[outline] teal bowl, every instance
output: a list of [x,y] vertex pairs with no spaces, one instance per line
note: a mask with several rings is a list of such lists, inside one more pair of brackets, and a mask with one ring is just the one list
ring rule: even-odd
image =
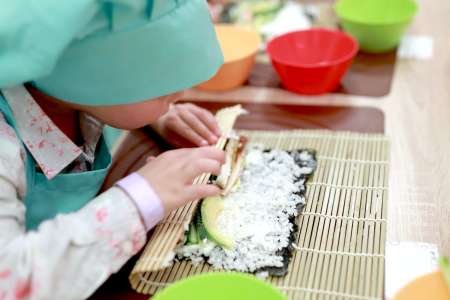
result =
[[418,10],[418,6],[414,0],[339,0],[335,6],[335,10],[340,20],[343,29],[358,40],[360,48],[363,52],[374,53],[379,53],[388,52],[394,49],[398,46],[403,35]]

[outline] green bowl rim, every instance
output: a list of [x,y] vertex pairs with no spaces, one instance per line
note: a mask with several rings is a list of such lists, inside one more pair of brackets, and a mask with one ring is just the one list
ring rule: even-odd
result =
[[413,6],[413,10],[410,15],[408,15],[404,18],[399,19],[394,21],[381,21],[377,20],[375,21],[367,20],[363,21],[359,20],[355,20],[352,16],[345,15],[341,12],[339,8],[339,4],[346,0],[339,0],[332,6],[334,6],[334,10],[338,17],[343,20],[355,23],[362,25],[372,25],[376,26],[383,25],[395,25],[403,23],[407,23],[411,21],[417,13],[419,7],[417,1],[415,0],[406,0],[404,1],[409,1]]
[[269,283],[250,274],[238,272],[227,271],[225,272],[209,272],[190,276],[174,282],[165,288],[161,291],[153,295],[152,299],[158,300],[160,296],[165,296],[170,290],[174,288],[179,288],[181,284],[181,286],[188,284],[193,281],[203,279],[204,277],[208,277],[220,275],[231,275],[237,277],[248,279],[261,286],[263,286],[271,290],[275,293],[286,299],[286,296],[278,289]]

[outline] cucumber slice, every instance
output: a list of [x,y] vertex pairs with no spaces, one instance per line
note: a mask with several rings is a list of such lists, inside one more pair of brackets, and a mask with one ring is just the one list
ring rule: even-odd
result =
[[217,222],[218,216],[223,209],[223,199],[219,196],[214,197],[209,197],[204,199],[201,204],[201,213],[202,223],[206,232],[208,239],[216,243],[222,247],[228,249],[232,249],[234,245],[234,241],[230,238],[221,233]]
[[200,242],[206,239],[207,239],[207,231],[203,223],[201,213],[199,212],[197,212],[195,221],[195,225],[197,233],[197,238],[199,243]]
[[187,244],[190,245],[194,244],[198,244],[199,242],[197,231],[195,226],[192,222],[189,226],[189,229],[187,237]]

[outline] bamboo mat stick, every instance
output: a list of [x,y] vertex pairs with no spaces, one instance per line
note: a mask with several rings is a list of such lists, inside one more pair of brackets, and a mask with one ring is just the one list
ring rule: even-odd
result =
[[[335,215],[335,211],[339,205],[339,198],[342,188],[338,187],[344,185],[344,181],[343,180],[344,176],[345,166],[341,160],[336,160],[338,166],[336,169],[340,172],[335,175],[334,181],[332,182],[334,194],[333,195],[333,205],[327,214],[331,215]],[[332,245],[339,237],[339,231],[335,230],[336,219],[334,218],[329,220],[331,227],[327,229],[329,239],[326,245],[325,250],[330,251],[332,250]],[[348,150],[349,139],[343,139],[344,143],[341,150],[339,155],[334,157],[345,157]],[[329,270],[333,265],[328,262],[326,265],[328,269],[324,269],[322,276],[328,276],[329,273],[333,273],[333,270]],[[326,287],[326,281],[321,285]],[[349,134],[342,134],[343,138]],[[328,254],[326,258],[332,258]],[[327,298],[331,297],[330,295],[326,295]]]
[[[347,238],[349,244],[352,240],[352,237],[349,233],[353,231],[359,222],[351,219],[354,215],[353,211],[355,207],[355,196],[358,196],[357,192],[351,187],[352,185],[345,184],[345,192],[343,200],[345,204],[343,211],[341,215],[347,217],[343,219],[344,227],[341,240],[344,242]],[[349,272],[349,266],[352,266],[352,262],[355,258],[352,256],[349,257],[351,258],[343,257],[344,262],[339,261],[340,266],[342,266],[340,278],[337,279],[336,286],[341,282],[340,287],[341,287],[340,292],[348,294],[351,291],[343,285],[345,282],[344,278],[348,278]],[[344,158],[350,161],[353,161],[358,158],[359,153],[355,153],[353,146],[349,150]],[[356,173],[352,172],[353,179],[356,186],[360,186],[360,182],[358,180],[360,172],[360,166],[358,165],[356,169]],[[342,249],[341,247],[341,251],[351,253],[350,249]],[[353,171],[353,165],[350,171]],[[338,274],[340,272],[335,272]],[[348,185],[350,188],[347,188]]]
[[[384,274],[385,270],[384,266],[385,260],[384,253],[384,249],[381,249],[383,243],[384,246],[385,241],[382,234],[383,227],[386,223],[386,219],[383,215],[383,204],[387,198],[384,197],[384,190],[379,190],[375,193],[375,197],[377,204],[377,209],[376,214],[377,218],[384,221],[377,222],[375,226],[375,237],[374,252],[383,256],[374,260],[375,273],[375,282],[373,285],[373,294],[376,295],[384,294],[383,283],[384,285]],[[377,184],[387,189],[388,186],[384,180],[384,176],[388,176],[384,171],[387,166],[385,165],[379,165],[379,173],[377,179]],[[388,146],[386,142],[382,142],[379,144],[378,155],[378,161],[387,160],[387,157],[385,157],[385,150]]]
[[[355,256],[350,255],[347,259],[347,264],[345,268],[343,268],[343,276],[345,279],[345,287],[342,288],[345,293],[353,293],[354,291],[352,290],[353,286],[354,278],[352,278],[354,263],[355,265]],[[356,221],[350,220],[347,234],[346,251],[352,253],[356,252],[356,245],[357,229],[358,225]],[[349,207],[346,215],[353,217],[359,217],[354,213],[358,210],[359,203],[361,196],[361,190],[352,189],[352,195]],[[363,166],[358,166],[355,181],[356,185],[359,186],[361,185],[361,175]],[[364,141],[362,140],[357,141],[359,150],[361,157],[364,157],[361,153],[364,149]]]
[[[348,257],[343,255],[337,255],[336,264],[336,270],[333,275],[333,290],[340,292],[345,292],[344,287],[345,280],[344,282],[343,278],[345,277]],[[342,219],[340,221],[341,231],[341,235],[338,243],[337,250],[339,252],[343,252],[348,249],[345,248],[346,243],[346,239],[350,237],[347,232],[351,225],[349,220]],[[339,212],[339,216],[343,216],[346,215],[351,203],[350,203],[353,191],[350,189],[345,189],[343,194],[340,200],[342,204]],[[346,181],[346,184],[351,186],[354,183],[356,168],[350,159],[350,169],[348,172],[348,177]],[[355,146],[352,142],[352,146],[348,153],[344,159],[350,158],[351,159],[356,158],[355,153]]]
[[177,273],[178,275],[178,271],[182,265],[182,263],[175,263],[173,267],[168,269],[170,270],[169,271],[165,273],[167,274],[162,278],[162,281],[163,283],[172,282],[174,277],[175,277]]
[[[328,182],[332,185],[328,190],[328,201],[326,206],[323,210],[324,216],[332,215],[333,208],[337,200],[336,194],[338,190],[337,186],[342,184],[342,164],[339,160],[334,160],[335,164],[332,168],[334,170],[331,177]],[[318,267],[316,270],[314,280],[316,284],[315,289],[326,286],[326,275],[330,272],[329,267],[329,255],[321,254],[318,257]],[[330,244],[335,237],[336,232],[331,230],[331,225],[336,220],[328,218],[321,218],[323,221],[323,232],[319,248],[321,250],[331,250],[328,245]],[[337,156],[341,156],[345,154],[347,143],[348,145],[348,140],[343,139],[341,144],[337,150],[338,151]],[[330,295],[317,295],[317,297],[313,297],[313,299],[323,299]]]
[[[376,259],[382,259],[373,255],[368,263],[369,268],[366,272],[370,272],[370,277],[366,278],[366,285],[367,295],[374,296],[378,294],[376,290],[377,274],[379,272]],[[379,237],[377,233],[377,225],[381,222],[370,222],[371,228],[371,242],[369,245],[369,251],[373,254],[378,253],[377,248],[379,241]],[[372,206],[370,218],[377,219],[379,215],[380,204],[378,197],[379,190],[372,190],[371,197],[372,195]],[[375,173],[373,176],[374,183],[373,181],[374,186],[379,187],[383,187],[379,180],[380,172],[380,165],[375,165]],[[380,160],[380,150],[382,146],[382,142],[379,142],[375,148],[375,160]]]
[[[317,290],[318,286],[316,275],[317,276],[319,272],[316,272],[316,270],[320,269],[321,264],[321,260],[318,259],[322,257],[319,253],[314,251],[311,256],[310,273],[311,274],[308,278],[308,282],[307,286]],[[315,231],[313,231],[313,236],[314,240],[311,248],[321,250],[321,246],[322,238],[326,236],[324,233],[324,226],[327,221],[325,218],[317,217]],[[325,185],[322,190],[323,190],[323,197],[319,198],[323,201],[319,201],[319,206],[316,211],[318,213],[321,215],[326,214],[326,209],[330,202],[331,187]],[[334,177],[335,177],[337,162],[331,160],[328,174],[324,182],[328,183],[332,183]],[[344,140],[338,140],[334,148],[333,155],[339,155],[340,147]],[[317,294],[311,294],[304,299],[312,299],[316,298]]]
[[[328,259],[325,263],[326,268],[321,272],[323,272],[322,276],[324,280],[321,284],[321,286],[325,286],[327,290],[333,290],[332,284],[333,274],[335,273],[337,254],[331,254],[327,257]],[[335,219],[331,219],[331,223],[330,225],[329,232],[333,232],[333,234],[329,234],[329,238],[326,250],[333,252],[337,252],[337,245],[341,237],[340,224],[342,220]],[[333,216],[337,216],[339,209],[342,205],[343,201],[340,201],[341,197],[346,191],[346,189],[341,189],[335,188],[334,203],[332,211],[329,213]],[[342,179],[336,184],[348,185],[348,175],[348,166],[345,160],[339,160],[340,165],[338,178]],[[347,139],[343,150],[345,154],[347,152],[350,144]],[[331,299],[334,298],[330,295],[325,295],[325,299]]]
[[[371,281],[373,277],[371,266],[372,261],[372,257],[367,256],[362,266],[362,275],[365,277],[360,288],[362,295],[366,296],[370,296],[371,286]],[[363,253],[373,253],[374,222],[370,221],[365,222],[366,227],[364,232],[366,240],[363,244]],[[368,192],[366,209],[365,212],[365,216],[368,220],[373,218],[372,210],[376,207],[375,201],[373,195],[377,190],[369,190]],[[369,167],[369,186],[375,186],[375,176],[377,176],[377,166],[370,164]],[[376,160],[376,149],[379,143],[376,143],[372,149],[371,155],[373,160]]]
[[156,275],[154,279],[152,279],[156,282],[163,282],[162,279],[163,276],[165,272],[165,270],[160,270],[162,271],[154,272]]
[[[361,280],[359,285],[359,289],[358,293],[364,296],[368,296],[368,291],[370,291],[368,280],[370,280],[371,275],[371,270],[368,270],[370,263],[370,257],[367,256],[363,259],[361,259],[361,270],[360,272],[361,276]],[[371,229],[371,222],[364,222],[363,237],[362,249],[362,253],[370,253],[371,251],[372,238]],[[366,204],[364,212],[364,216],[367,218],[371,218],[372,200],[372,196],[373,190],[369,190],[371,191],[367,191]],[[375,166],[371,163],[368,167],[368,179],[367,177],[368,186],[374,186]],[[369,148],[369,156],[371,160],[375,160],[375,155],[376,147],[378,143],[377,142],[374,146]]]
[[[345,189],[345,197],[343,198],[344,204],[341,215],[346,217],[343,221],[343,225],[342,237],[340,241],[340,252],[350,253],[350,249],[349,247],[351,240],[351,233],[354,227],[355,221],[350,219],[353,215],[352,211],[354,207],[355,190],[350,188],[351,189]],[[340,293],[349,294],[351,293],[345,286],[349,271],[350,259],[354,258],[351,256],[341,254],[340,259],[337,265],[338,266],[336,274],[340,277],[335,277],[337,289]],[[352,147],[344,158],[346,159],[353,160],[358,158],[358,152],[355,151],[359,149],[360,140],[352,144]],[[353,185],[357,186],[359,183],[358,179],[359,171],[359,166],[351,169],[350,173],[352,177],[350,179]]]
[[[356,268],[357,266],[356,272],[358,280],[355,283],[355,290],[358,295],[362,293],[364,288],[365,258],[363,257],[357,257]],[[358,222],[358,240],[357,253],[366,253],[367,239],[367,226],[366,222]],[[361,200],[360,213],[361,218],[365,218],[367,210],[369,206],[369,191],[365,189],[361,192],[363,196]],[[364,169],[364,180],[362,184],[364,186],[371,186],[371,166],[367,165]],[[367,147],[365,155],[366,159],[371,159],[371,147]]]
[[[360,256],[356,256],[355,259],[353,276],[355,278],[353,282],[352,290],[356,295],[361,295],[360,287],[361,287],[363,280],[363,274],[362,267],[364,263],[364,257]],[[365,253],[363,249],[364,243],[368,242],[367,241],[365,231],[366,226],[365,222],[357,222],[356,226],[357,230],[356,237],[356,246],[355,253]],[[367,205],[368,190],[362,188],[361,192],[361,197],[359,200],[359,205],[356,211],[359,218],[364,218]],[[361,181],[359,186],[370,186],[368,180],[370,177],[370,165],[364,165],[362,170],[361,177]],[[363,150],[363,158],[366,160],[370,160],[370,151],[371,149],[369,141],[366,141]]]
[[[303,215],[300,224],[300,235],[297,244],[301,249],[310,248],[309,242],[311,238],[310,232],[311,232],[316,218],[311,215]],[[319,197],[322,187],[318,185],[307,185],[307,203],[304,212],[309,213],[314,212],[318,202]],[[298,268],[301,272],[296,280],[299,286],[306,287],[305,282],[308,272],[307,268],[308,262],[312,253],[299,251],[301,252],[297,252],[301,259]],[[313,178],[313,183],[317,180],[323,180],[326,172],[325,163],[324,161],[318,161],[316,172]],[[324,140],[319,143],[316,149],[319,151],[324,151],[333,145],[333,140]]]
[[[372,284],[370,284],[370,295],[377,295],[378,293],[377,289],[378,285],[377,282],[378,278],[378,274],[381,270],[379,269],[378,262],[379,258],[374,257],[371,262],[373,270],[372,273]],[[380,236],[379,228],[381,222],[374,222],[373,227],[374,232],[372,253],[380,254],[379,250]],[[381,205],[381,200],[379,196],[380,191],[376,190],[373,194],[373,198],[375,203],[373,213],[374,218],[380,218],[382,206]],[[375,185],[377,186],[384,187],[383,183],[381,179],[382,170],[382,166],[378,166],[375,178]],[[381,153],[383,147],[383,143],[381,142],[377,144],[376,160],[382,160]]]
[[[372,261],[373,273],[373,277],[371,287],[371,295],[376,295],[383,291],[377,290],[378,286],[379,273],[382,272],[384,273],[384,269],[380,271],[378,260],[384,260],[384,258],[374,258]],[[381,222],[376,222],[374,225],[374,238],[373,253],[381,254],[379,250],[380,240],[380,232]],[[381,220],[382,208],[382,200],[380,197],[380,190],[377,190],[373,196],[375,200],[375,204],[374,217]],[[380,165],[377,169],[377,174],[376,178],[375,185],[382,187],[385,187],[381,178],[382,174],[382,168],[385,167]],[[384,146],[382,142],[378,143],[376,160],[380,160],[384,159],[382,157],[382,150]]]
[[178,273],[175,279],[181,279],[186,278],[188,277],[190,273],[198,273],[196,272],[191,272],[202,267],[201,265],[199,266],[194,266],[189,262],[188,262],[184,265],[184,270],[183,268],[182,272]]
[[[308,215],[308,221],[307,226],[305,234],[305,243],[300,247],[308,249],[314,248],[314,238],[318,233],[314,230],[318,225],[318,218],[312,215]],[[310,286],[308,281],[310,277],[311,271],[311,265],[313,258],[314,252],[309,252],[303,253],[304,259],[301,266],[303,271],[302,277],[300,282],[300,286],[309,288]],[[320,199],[323,199],[324,187],[320,185],[312,185],[313,198],[311,200],[311,208],[308,212],[315,213],[319,211],[322,203],[321,203]],[[326,165],[329,162],[322,161],[318,161],[318,166],[319,170],[315,170],[321,173],[317,174],[313,179],[313,184],[317,180],[322,183],[329,175],[329,171]],[[332,152],[335,148],[336,140],[330,140],[326,144],[324,151],[326,153]],[[306,300],[307,298],[308,294],[304,296]],[[318,150],[321,151],[320,147]]]
[[[350,248],[350,244],[352,236],[351,233],[357,225],[357,221],[350,219],[350,218],[355,216],[353,212],[358,191],[352,188],[346,190],[345,206],[341,215],[349,217],[344,221],[345,229],[344,234],[342,242],[341,251],[347,252],[351,252]],[[345,285],[347,276],[349,275],[351,263],[350,258],[353,258],[350,256],[342,256],[342,271],[341,278],[339,278],[340,290],[342,292],[348,292],[348,291]],[[364,166],[360,164],[355,164],[357,165],[352,165],[350,182],[350,186],[360,186],[360,179],[361,168]],[[362,148],[361,147],[362,142],[361,140],[356,143],[352,144],[354,148],[351,154],[350,158],[355,159],[360,159],[361,157]]]
[[[141,282],[141,289],[144,290],[148,288],[148,286],[147,282],[155,282],[155,277],[156,279],[157,272],[151,272],[147,273],[146,272],[144,279],[145,277],[145,280]],[[157,287],[159,286],[155,286],[155,289],[150,292],[155,292]]]
[[[387,223],[383,223],[382,226],[383,226],[381,232],[381,241],[380,245],[381,249],[380,253],[385,253],[386,238],[387,230]],[[389,205],[387,201],[384,201],[383,204],[382,218],[387,220],[387,213],[388,205]],[[389,182],[389,166],[386,166],[385,169],[384,178],[385,186],[388,186]],[[388,190],[384,190],[383,193],[383,199],[388,199]],[[382,280],[379,280],[379,283],[383,285],[384,288],[384,270],[386,269],[383,269]],[[388,160],[390,159],[389,154],[390,153],[386,153],[386,159]],[[385,268],[385,261],[383,261],[383,268]],[[386,149],[382,149],[386,152],[388,152],[388,150]]]
[[[364,296],[365,290],[365,276],[367,265],[368,256],[360,256],[359,272],[358,295]],[[360,222],[362,226],[361,232],[362,236],[360,252],[363,253],[368,253],[368,243],[370,243],[370,237],[369,233],[370,227],[370,222],[366,221],[367,222]],[[363,218],[368,218],[370,213],[371,203],[371,196],[372,190],[365,189],[364,206],[361,211]],[[373,164],[366,165],[366,175],[364,183],[365,188],[368,186],[373,187]],[[374,146],[377,144],[372,144],[372,146],[367,148],[367,157],[369,160],[373,160]]]
[[[374,258],[372,261],[373,274],[371,288],[371,295],[376,295],[379,293],[378,288],[379,273],[383,271],[380,270],[378,260],[383,258]],[[376,190],[373,195],[375,203],[375,208],[373,214],[376,219],[381,219],[382,207],[382,200],[380,197],[380,190]],[[373,253],[380,254],[379,248],[380,240],[380,232],[381,222],[375,222],[374,227],[374,236]],[[376,179],[374,184],[381,187],[384,187],[381,176],[383,171],[382,170],[383,166],[379,165],[377,169],[377,174]],[[378,143],[376,159],[380,161],[382,158],[382,154],[383,142]]]
[[[379,291],[384,291],[384,284],[385,264],[385,260],[378,260],[379,272],[378,271],[377,290]],[[386,233],[387,229],[387,222],[382,222],[380,228],[380,236],[379,253],[385,254]],[[388,192],[389,191],[385,190],[380,192],[382,200],[381,203],[381,219],[387,219],[387,210],[388,204],[386,200],[388,199]],[[382,178],[383,186],[388,186],[389,178],[389,166],[385,164],[382,168]],[[382,148],[382,159],[389,161],[389,143],[385,142]]]
[[[317,181],[328,183],[332,181],[335,173],[333,170],[338,163],[335,159],[324,163],[328,172],[326,177]],[[339,145],[345,141],[341,140],[337,140],[332,149],[331,148],[327,150],[329,156],[334,157],[340,149]],[[319,226],[324,222],[324,218],[319,215],[324,214],[326,215],[326,211],[324,211],[323,205],[321,208],[317,207],[315,211],[318,215],[316,217]],[[323,199],[327,204],[329,200],[329,196],[331,192],[331,187],[323,186],[322,185],[321,190],[324,194]],[[320,246],[317,241],[317,236],[315,235],[316,241],[315,245],[311,248],[315,248],[321,250]],[[319,274],[313,268],[309,273],[315,274]],[[315,255],[310,258],[315,259],[319,253],[314,253]],[[319,289],[318,284],[313,288]],[[312,294],[312,296],[319,296],[321,295]],[[323,234],[323,230],[322,232],[321,236]]]
[[[352,273],[353,277],[352,283],[352,287],[351,291],[355,294],[360,295],[359,287],[361,283],[363,275],[361,269],[362,261],[363,257],[357,255],[354,259],[354,272]],[[364,222],[358,222],[356,226],[357,226],[357,231],[355,237],[356,238],[355,245],[355,252],[359,253],[363,253],[362,249],[364,241],[364,229],[365,225]],[[360,218],[364,217],[365,208],[367,204],[367,195],[368,191],[364,189],[360,191],[361,195],[360,200],[355,211],[357,215],[356,216]],[[362,179],[360,186],[365,186],[368,184],[367,179],[368,181],[369,173],[368,166],[365,166],[363,170]],[[370,148],[368,145],[370,141],[365,141],[364,150],[364,158],[367,159],[369,158],[369,154]]]
[[[353,181],[355,177],[355,162],[350,160],[354,158],[355,147],[353,143],[346,156],[346,158],[350,158],[347,162],[347,174],[344,183],[347,186],[352,186]],[[339,282],[343,276],[340,274],[341,266],[348,266],[342,262],[346,258],[342,255],[337,255],[336,262],[336,269],[333,276],[332,280],[332,284],[333,290],[339,290]],[[338,252],[342,252],[345,250],[344,248],[347,230],[350,225],[347,225],[351,222],[347,219],[342,219],[344,220],[339,220],[339,226],[342,227],[337,245],[335,250]],[[342,205],[341,203],[338,213],[339,216],[345,216],[349,208],[351,196],[353,192],[351,189],[344,189],[341,198]],[[342,288],[340,292],[345,292]]]
[[[309,253],[300,252],[296,252],[294,256],[293,264],[298,266],[298,272],[293,276],[292,280],[288,281],[288,286],[298,286],[300,281],[301,281],[302,277],[306,278],[307,274],[306,275],[305,264],[306,260],[309,256]],[[300,230],[298,239],[297,239],[296,243],[299,247],[306,248],[305,239],[307,229],[313,221],[313,216],[306,216],[302,215],[300,221],[298,225]],[[330,145],[328,141],[315,139],[308,137],[308,143],[305,145],[301,143],[296,143],[294,148],[299,149],[304,147],[309,148],[317,149],[321,149]],[[306,191],[306,207],[304,208],[304,212],[311,212],[313,205],[317,203],[312,200],[308,200],[314,198],[314,194],[320,192],[320,186],[309,186]],[[321,165],[318,165],[315,173],[317,177],[321,178],[325,170]],[[306,295],[302,292],[297,291],[297,297],[303,296],[302,298]]]

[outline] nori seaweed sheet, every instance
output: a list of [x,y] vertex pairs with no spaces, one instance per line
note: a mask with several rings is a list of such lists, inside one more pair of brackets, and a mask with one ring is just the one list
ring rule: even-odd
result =
[[[307,149],[301,149],[297,150],[288,151],[289,154],[293,156],[294,160],[298,166],[311,168],[312,172],[308,174],[301,174],[297,179],[296,177],[295,182],[302,180],[304,180],[304,184],[301,189],[294,194],[305,197],[306,192],[306,184],[309,179],[314,173],[317,167],[316,152],[315,150]],[[283,257],[283,267],[266,267],[258,269],[254,273],[262,272],[266,271],[272,276],[285,276],[288,271],[288,266],[293,254],[295,249],[292,245],[295,241],[298,230],[298,226],[295,222],[296,216],[291,216],[289,220],[293,227],[289,238],[289,242],[288,246],[278,251],[277,254]],[[300,158],[300,154],[305,151],[313,158],[310,160],[303,160]],[[199,222],[199,219],[201,219],[201,213],[199,208],[195,214],[194,219],[193,217],[194,222]],[[305,204],[299,204],[297,207],[298,212],[300,214]],[[269,149],[263,151],[267,152],[272,151]],[[207,260],[205,256],[205,263]]]
[[[278,251],[277,254],[283,257],[283,267],[267,267],[259,269],[255,272],[267,271],[271,276],[284,276],[288,273],[288,269],[289,263],[295,250],[292,244],[295,242],[298,231],[298,226],[295,222],[296,216],[291,216],[289,220],[293,227],[289,238],[289,242],[288,246]],[[295,194],[304,197],[306,193],[306,183],[313,174],[316,169],[317,165],[316,154],[315,150],[305,149],[301,149],[299,150],[295,150],[287,152],[294,157],[294,161],[301,167],[307,167],[312,169],[312,172],[309,174],[303,174],[299,177],[295,179],[295,182],[299,181],[304,179],[305,184],[301,190],[296,192]],[[299,154],[305,151],[307,152],[312,156],[312,160],[302,160]],[[306,204],[300,204],[297,206],[297,210],[300,214]]]

